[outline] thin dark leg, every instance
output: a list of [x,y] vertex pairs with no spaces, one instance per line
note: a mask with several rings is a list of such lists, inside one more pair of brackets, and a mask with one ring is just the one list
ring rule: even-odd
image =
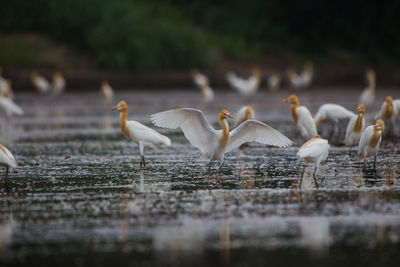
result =
[[302,182],[304,174],[306,168],[306,164],[303,169],[300,181],[299,185],[299,189],[301,189]]
[[222,163],[219,167],[219,176],[222,176]]
[[8,171],[9,169],[10,168],[6,167],[5,179],[4,183],[7,184]]
[[211,170],[212,160],[210,160],[208,171],[208,175],[211,176]]
[[374,156],[374,171],[376,171],[376,156]]
[[145,160],[144,156],[141,156],[140,167],[141,169],[142,167],[145,168],[146,166]]
[[351,153],[352,149],[350,146],[349,153],[349,157],[351,157]]
[[317,188],[318,190],[319,186],[318,183],[316,179],[316,175],[317,167],[315,167],[313,175],[313,178]]

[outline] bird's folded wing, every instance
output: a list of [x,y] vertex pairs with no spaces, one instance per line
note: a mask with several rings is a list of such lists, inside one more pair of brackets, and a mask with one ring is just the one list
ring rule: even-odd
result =
[[210,143],[215,135],[216,132],[205,119],[201,111],[196,109],[188,108],[181,108],[183,109],[178,109],[166,111],[151,115],[151,120],[156,126],[174,129],[180,127],[184,133],[185,136],[192,145],[199,149],[203,152]]
[[259,121],[255,120],[247,120],[240,125],[231,132],[230,135],[229,141],[225,150],[227,152],[232,150],[247,142],[258,142],[264,144],[276,146],[281,147],[286,147],[292,145],[292,141],[282,134],[276,130],[269,126]]

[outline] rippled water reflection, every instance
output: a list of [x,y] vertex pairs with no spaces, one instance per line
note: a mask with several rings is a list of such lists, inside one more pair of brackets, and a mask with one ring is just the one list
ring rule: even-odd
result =
[[[342,264],[347,267],[356,263],[371,266],[392,265],[400,260],[400,173],[399,138],[384,140],[378,158],[377,172],[372,171],[372,162],[363,169],[355,157],[349,158],[348,149],[342,146],[333,146],[320,172],[321,181],[320,188],[316,188],[309,169],[299,190],[299,178],[303,163],[295,157],[301,139],[294,130],[288,106],[279,102],[290,92],[262,93],[245,101],[232,92],[218,92],[216,102],[207,106],[201,103],[196,92],[160,90],[156,92],[124,92],[118,94],[114,103],[104,103],[96,93],[77,93],[55,98],[22,94],[17,96],[25,111],[25,116],[1,123],[1,141],[15,154],[19,167],[10,173],[9,188],[0,187],[0,263],[12,265],[29,264],[33,266],[108,265],[189,265],[193,266],[216,265],[267,265],[307,264],[313,266]],[[224,107],[235,113],[244,103],[253,105],[258,119],[268,123],[294,140],[296,145],[287,149],[272,148],[254,144],[226,155],[222,178],[207,175],[207,162],[199,160],[199,152],[189,145],[180,131],[158,129],[172,139],[173,147],[146,151],[147,170],[139,170],[138,148],[122,136],[119,129],[118,114],[110,112],[112,105],[124,98],[130,106],[130,117],[150,125],[149,114],[175,107],[197,107],[204,110],[208,119],[215,123],[217,113]],[[314,113],[320,104],[327,102],[341,103],[350,109],[356,106],[358,92],[345,89],[299,92],[300,101]],[[399,90],[379,91],[379,102],[388,94],[399,97]],[[380,103],[376,103],[373,112],[366,112],[370,124]],[[328,136],[331,128],[327,124],[321,132]]]

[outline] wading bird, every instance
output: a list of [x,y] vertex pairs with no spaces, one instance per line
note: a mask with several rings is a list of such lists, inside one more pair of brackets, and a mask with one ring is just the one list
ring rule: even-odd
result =
[[4,184],[8,184],[7,183],[8,172],[10,168],[14,168],[18,165],[17,164],[14,157],[10,151],[4,146],[0,144],[0,166],[2,166],[6,168],[6,170]]
[[368,84],[368,87],[365,88],[360,96],[359,102],[363,104],[368,107],[369,106],[373,103],[375,99],[376,79],[375,72],[372,70],[367,70],[366,75],[367,80]]
[[234,118],[234,127],[236,127],[238,126],[247,120],[254,119],[254,111],[252,107],[250,106],[243,106],[237,113],[235,117]]
[[38,74],[37,72],[33,72],[31,75],[31,80],[33,84],[38,91],[39,93],[43,94],[48,93],[51,88],[51,86],[47,79],[46,79]]
[[400,116],[400,100],[393,100],[391,96],[387,96],[385,101],[382,105],[380,110],[376,116],[375,115],[375,119],[383,119],[386,124],[390,126],[392,138],[395,134],[395,122],[396,116]]
[[198,86],[200,89],[206,82],[208,85],[209,81],[209,80],[207,76],[199,71],[198,69],[194,69],[191,71],[191,75],[196,86]]
[[361,136],[358,148],[358,156],[360,160],[364,160],[364,167],[366,162],[366,158],[373,156],[374,156],[374,171],[376,168],[376,158],[382,138],[385,126],[384,122],[380,119],[378,119],[375,125],[371,125],[366,128]]
[[145,159],[144,154],[144,148],[147,147],[161,146],[162,145],[170,146],[171,142],[169,138],[146,126],[136,121],[127,121],[128,111],[128,104],[124,101],[120,101],[117,105],[112,108],[112,110],[118,110],[120,113],[120,124],[121,130],[123,135],[139,145],[140,154],[141,156],[140,167],[146,167]]
[[281,81],[281,76],[279,74],[275,73],[271,75],[270,75],[267,80],[268,87],[271,91],[275,91],[279,90]]
[[316,176],[320,166],[320,163],[325,160],[328,156],[329,152],[329,145],[328,140],[322,139],[319,134],[302,145],[297,153],[297,156],[305,160],[306,163],[302,172],[300,183],[300,187],[301,187],[303,176],[308,163],[314,164],[315,168],[313,174],[313,178],[318,188],[318,182],[317,184]]
[[66,86],[66,82],[64,77],[63,76],[60,72],[55,72],[57,73],[54,73],[52,81],[52,86],[53,94],[57,95],[61,94],[64,90]]
[[226,78],[231,87],[238,91],[241,95],[245,96],[249,96],[255,94],[258,90],[261,79],[261,72],[259,68],[254,68],[252,71],[252,75],[247,79],[237,76],[234,72],[230,72],[226,74]]
[[348,119],[352,118],[355,114],[342,106],[337,104],[323,104],[318,110],[314,118],[315,123],[317,126],[325,122],[332,122],[334,127],[333,136],[335,135],[336,129],[336,125],[338,129],[338,135],[340,135],[340,127],[339,120],[342,119]]
[[291,107],[291,112],[293,119],[297,126],[301,134],[303,139],[303,143],[307,140],[312,138],[316,136],[318,134],[316,126],[311,114],[308,109],[304,106],[300,106],[300,102],[297,96],[295,95],[290,95],[288,98],[281,101],[282,103],[286,103],[288,102],[291,104],[290,109]]
[[294,89],[299,89],[304,88],[310,86],[313,78],[314,73],[313,70],[313,65],[309,63],[307,63],[304,67],[303,71],[299,74],[292,68],[291,67],[286,70],[286,74],[289,81],[291,85]]
[[346,146],[349,146],[349,156],[351,156],[351,152],[352,146],[356,145],[359,143],[360,139],[365,127],[365,107],[363,104],[359,104],[357,108],[358,114],[353,116],[350,120],[347,127],[345,141]]
[[229,152],[247,142],[254,142],[281,147],[286,147],[291,145],[292,141],[273,128],[259,121],[253,120],[247,120],[229,133],[229,126],[226,119],[234,117],[226,110],[222,110],[217,117],[222,130],[215,130],[206,120],[200,110],[189,108],[182,108],[180,109],[170,110],[151,115],[151,120],[156,126],[174,129],[180,127],[190,143],[201,151],[202,155],[201,157],[210,159],[208,173],[211,174],[211,165],[214,160],[220,161],[219,173],[221,174],[221,167],[224,161],[224,154]]
[[100,91],[102,98],[106,101],[111,101],[113,99],[114,95],[113,89],[107,81],[102,81]]
[[210,86],[209,85],[208,80],[207,82],[203,82],[205,83],[201,86],[202,97],[205,102],[209,102],[213,101],[214,97],[214,93]]

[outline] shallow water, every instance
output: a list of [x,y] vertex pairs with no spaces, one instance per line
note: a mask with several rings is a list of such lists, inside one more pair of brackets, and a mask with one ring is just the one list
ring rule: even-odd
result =
[[[312,169],[308,168],[300,190],[299,179],[304,164],[295,155],[301,142],[291,118],[288,104],[281,104],[280,100],[287,97],[291,92],[259,93],[256,97],[242,99],[232,92],[226,91],[217,92],[217,101],[208,105],[202,104],[198,93],[189,90],[125,91],[117,93],[115,101],[105,104],[97,93],[69,93],[58,98],[18,93],[16,101],[25,109],[25,116],[2,121],[0,142],[9,148],[17,159],[19,167],[10,172],[8,187],[0,187],[0,265],[62,266],[95,264],[101,266],[117,265],[189,265],[193,266],[216,265],[254,266],[307,264],[313,266],[357,265],[374,266],[392,265],[400,262],[400,151],[399,139],[384,139],[377,161],[377,170],[373,171],[371,159],[365,168],[357,161],[355,147],[352,158],[348,157],[348,148],[338,145],[332,146],[328,160],[321,166],[318,190],[311,176]],[[206,111],[205,116],[215,124],[217,114],[223,107],[234,113],[244,104],[252,104],[258,119],[274,127],[295,141],[294,147],[282,149],[253,144],[226,154],[222,177],[216,176],[218,169],[214,165],[212,178],[207,176],[207,162],[199,159],[200,153],[188,144],[180,130],[157,129],[162,133],[168,135],[173,143],[172,147],[146,150],[147,170],[139,170],[138,147],[120,134],[118,112],[111,112],[111,107],[124,98],[130,106],[130,118],[150,125],[149,114],[177,107],[196,107]],[[320,104],[328,102],[339,103],[354,111],[359,92],[350,88],[327,88],[323,90],[302,91],[298,93],[301,102],[314,113]],[[399,89],[379,90],[376,104],[367,115],[369,124],[387,94],[399,99]],[[324,124],[322,134],[328,136],[332,128]],[[342,122],[343,134],[347,125]]]

